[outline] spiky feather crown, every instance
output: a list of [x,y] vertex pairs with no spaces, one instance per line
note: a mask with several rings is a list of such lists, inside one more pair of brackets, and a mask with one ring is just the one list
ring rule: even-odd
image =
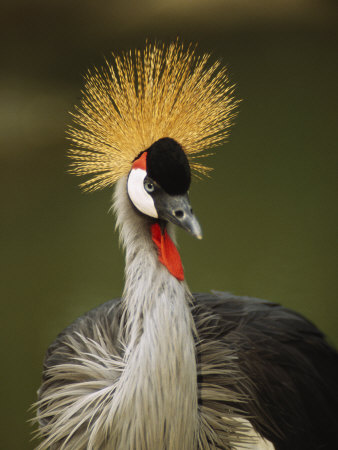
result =
[[233,86],[229,85],[226,69],[217,62],[208,66],[209,54],[197,56],[194,46],[190,45],[185,49],[183,45],[177,41],[168,46],[147,44],[143,51],[130,51],[119,56],[113,55],[113,63],[106,62],[106,67],[100,71],[95,68],[86,75],[81,104],[73,114],[74,125],[69,128],[68,133],[74,146],[68,155],[72,158],[71,172],[77,175],[93,175],[90,179],[80,185],[86,190],[97,190],[111,185],[130,171],[133,160],[144,150],[160,138],[169,137],[178,142],[188,156],[192,170],[197,174],[206,174],[211,169],[196,161],[197,157],[206,156],[205,151],[223,142],[227,136],[238,102],[233,100]]

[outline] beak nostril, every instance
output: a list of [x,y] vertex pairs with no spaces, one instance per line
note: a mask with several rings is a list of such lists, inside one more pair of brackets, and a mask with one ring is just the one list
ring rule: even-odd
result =
[[184,216],[184,211],[182,210],[175,210],[174,213],[175,217],[179,219],[182,219]]

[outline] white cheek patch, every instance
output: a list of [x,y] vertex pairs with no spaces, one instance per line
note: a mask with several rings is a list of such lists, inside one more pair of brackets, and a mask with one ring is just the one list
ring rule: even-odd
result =
[[143,213],[151,217],[158,218],[158,215],[154,203],[153,199],[146,191],[144,187],[144,180],[147,174],[145,170],[138,168],[131,170],[128,177],[127,188],[128,194],[132,202],[137,209]]

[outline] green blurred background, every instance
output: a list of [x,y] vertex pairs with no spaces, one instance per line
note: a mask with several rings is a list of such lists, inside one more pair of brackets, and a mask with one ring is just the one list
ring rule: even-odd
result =
[[111,190],[85,195],[77,187],[79,180],[67,174],[65,128],[73,105],[78,102],[83,76],[89,66],[100,65],[110,52],[143,46],[146,38],[168,41],[179,36],[186,42],[199,42],[200,51],[210,51],[228,65],[232,80],[237,83],[237,94],[243,101],[229,141],[208,161],[215,169],[210,180],[195,183],[191,188],[192,203],[204,229],[204,240],[200,242],[179,231],[180,247],[190,288],[195,291],[224,290],[273,300],[303,313],[325,331],[332,343],[338,344],[336,285],[336,215],[334,211],[337,185],[335,170],[337,159],[337,12],[334,0],[262,0],[80,1],[73,0],[14,2],[7,0],[2,2],[1,24],[0,127],[2,237],[1,252],[3,281],[1,298],[2,386],[1,449],[31,449],[28,407],[36,398],[44,352],[57,333],[79,315],[105,301],[120,295],[123,285],[123,255],[118,247],[113,218],[110,212]]

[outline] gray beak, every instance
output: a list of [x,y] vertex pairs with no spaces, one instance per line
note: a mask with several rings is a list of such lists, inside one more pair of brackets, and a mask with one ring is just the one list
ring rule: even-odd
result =
[[202,239],[202,231],[198,221],[192,210],[189,199],[188,194],[171,196],[163,191],[158,195],[154,196],[154,202],[159,218],[166,220],[181,227],[198,239]]

